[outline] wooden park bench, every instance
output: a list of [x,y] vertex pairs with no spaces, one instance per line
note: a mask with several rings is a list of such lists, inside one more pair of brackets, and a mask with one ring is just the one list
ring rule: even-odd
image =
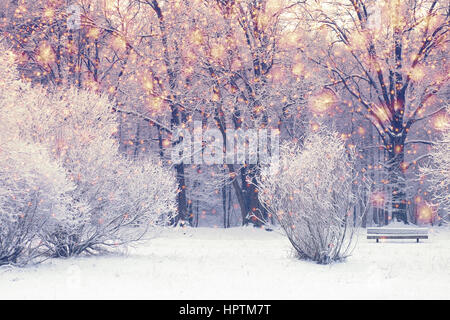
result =
[[379,241],[379,239],[417,239],[417,242],[419,242],[419,239],[428,239],[428,228],[397,228],[375,227],[367,228],[367,239],[376,239],[377,244]]

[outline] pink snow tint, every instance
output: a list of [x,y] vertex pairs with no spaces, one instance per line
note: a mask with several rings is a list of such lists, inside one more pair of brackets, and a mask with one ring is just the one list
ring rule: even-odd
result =
[[288,240],[277,231],[269,232],[251,227],[229,229],[193,228],[164,230],[157,238],[146,241],[124,253],[104,256],[49,260],[39,265],[22,268],[0,267],[0,299],[224,299],[446,299],[450,299],[450,228],[431,228],[429,233],[430,238],[419,243],[407,240],[393,240],[380,243],[365,239],[365,230],[361,229],[359,239],[353,254],[344,262],[325,266],[295,259]]

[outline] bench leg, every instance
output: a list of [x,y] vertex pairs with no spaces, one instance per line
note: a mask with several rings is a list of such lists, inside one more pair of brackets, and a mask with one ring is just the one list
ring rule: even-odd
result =
[[379,241],[378,237],[376,240],[377,244]]
[[419,243],[419,238],[417,238],[417,243]]

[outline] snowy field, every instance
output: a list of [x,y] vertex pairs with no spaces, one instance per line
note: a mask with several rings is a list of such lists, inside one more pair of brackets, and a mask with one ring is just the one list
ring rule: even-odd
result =
[[50,260],[39,265],[22,268],[0,267],[0,299],[348,299],[450,299],[450,230],[441,228],[430,229],[430,238],[419,243],[414,240],[391,240],[379,243],[365,239],[365,230],[362,230],[355,250],[346,262],[325,266],[294,259],[288,240],[276,231],[270,232],[249,227],[245,228],[219,229],[207,228],[166,230],[157,237],[123,253],[92,257]]

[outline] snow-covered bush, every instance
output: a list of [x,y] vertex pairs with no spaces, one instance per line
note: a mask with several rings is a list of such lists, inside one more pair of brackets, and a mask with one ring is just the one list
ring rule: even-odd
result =
[[0,138],[0,265],[7,264],[21,264],[27,262],[36,256],[40,243],[38,236],[39,232],[49,219],[63,211],[65,206],[70,200],[66,195],[74,187],[66,178],[64,170],[50,158],[45,149],[36,145],[32,145],[16,141],[8,141],[4,138]]
[[[46,123],[39,127],[40,134],[32,133],[30,137],[39,136],[42,143],[49,145],[54,156],[59,159],[77,188],[71,193],[73,203],[63,216],[58,217],[45,229],[42,237],[52,256],[69,256],[87,252],[94,252],[107,246],[123,244],[140,239],[148,227],[165,222],[175,210],[176,188],[175,179],[170,170],[151,160],[140,163],[133,163],[118,153],[118,142],[112,135],[117,129],[117,123],[107,98],[89,92],[71,89],[54,93],[49,99],[52,106],[42,120],[35,119],[30,122]],[[36,112],[32,112],[29,117],[39,117]]]
[[[93,253],[111,246],[123,245],[140,239],[145,235],[149,228],[167,224],[176,210],[176,195],[177,189],[174,175],[166,168],[159,164],[149,160],[141,163],[133,163],[125,159],[113,161],[108,167],[93,166],[92,173],[96,175],[87,179],[81,178],[76,182],[77,187],[71,195],[76,208],[71,208],[61,215],[54,217],[44,230],[42,237],[44,244],[53,256],[70,256],[80,254],[84,252]],[[94,162],[89,162],[91,166]],[[82,172],[87,173],[87,169]]]
[[14,111],[20,109],[26,105],[27,93],[32,91],[31,87],[20,80],[14,66],[15,56],[9,50],[2,50],[0,57],[0,195],[0,264],[22,264],[36,257],[40,243],[38,233],[52,216],[60,214],[71,198],[66,195],[75,187],[67,178],[65,171],[51,156],[43,145],[37,144],[30,140],[21,139],[19,135],[21,119],[16,117]]
[[[46,149],[58,168],[73,186],[71,190],[61,189],[69,200],[60,203],[61,210],[52,214],[39,229],[39,236],[46,253],[52,256],[67,256],[96,251],[102,247],[127,243],[140,238],[150,226],[165,223],[175,211],[175,202],[177,190],[174,175],[170,169],[151,159],[137,163],[127,160],[120,154],[118,141],[113,137],[118,128],[118,123],[107,96],[72,88],[58,88],[53,93],[37,86],[33,87],[19,80],[15,71],[13,54],[0,54],[0,78],[0,113],[0,127],[11,139],[32,145],[39,145]],[[5,174],[13,168],[5,168]],[[43,171],[47,164],[43,162]],[[56,202],[58,197],[51,197]]]
[[353,169],[353,151],[349,150],[336,132],[323,129],[318,132],[312,132],[306,137],[302,146],[289,143],[280,146],[280,160],[272,163],[266,167],[262,168],[259,183],[259,197],[271,214],[275,216],[301,259],[308,259],[324,264],[343,259],[349,254],[354,236],[354,231],[360,220],[361,213],[357,206],[361,180]]
[[449,218],[450,206],[450,155],[450,126],[447,126],[444,131],[441,139],[435,143],[429,154],[431,161],[420,168],[421,174],[425,175],[430,180],[430,190],[433,196],[434,202],[438,205],[438,209],[443,213],[441,218],[444,222]]

